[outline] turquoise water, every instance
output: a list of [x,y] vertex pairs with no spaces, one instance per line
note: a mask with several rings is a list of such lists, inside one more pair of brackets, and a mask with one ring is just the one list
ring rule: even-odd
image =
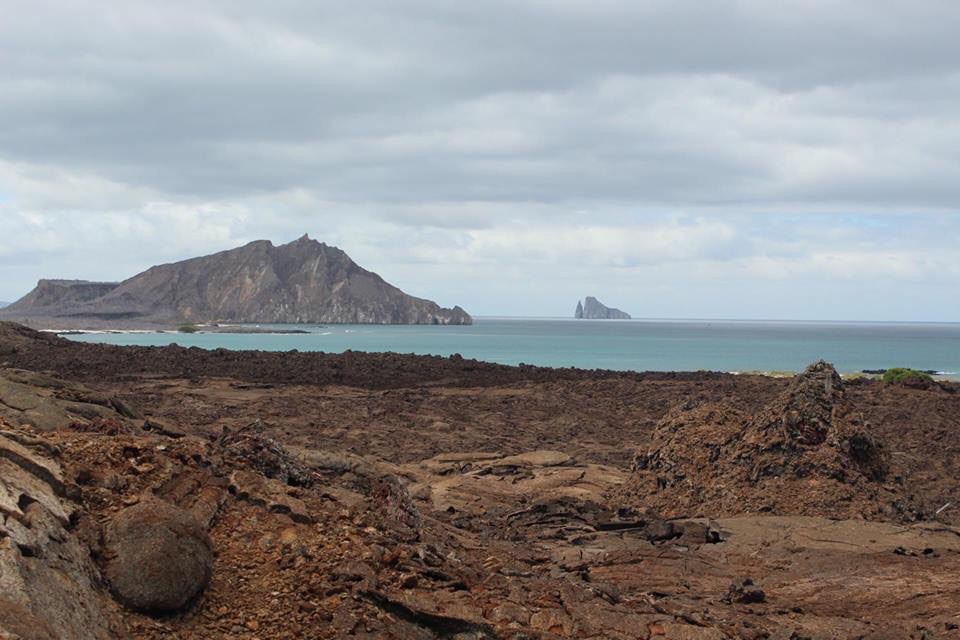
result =
[[832,362],[842,373],[902,366],[946,372],[954,378],[960,371],[960,324],[856,323],[681,320],[587,321],[552,319],[480,318],[471,326],[383,326],[379,325],[279,326],[269,328],[296,328],[311,331],[307,335],[134,333],[70,335],[71,339],[120,345],[164,345],[176,343],[186,347],[340,352],[347,350],[445,355],[458,353],[465,357],[507,364],[526,363],[547,366],[639,370],[797,371],[819,358]]

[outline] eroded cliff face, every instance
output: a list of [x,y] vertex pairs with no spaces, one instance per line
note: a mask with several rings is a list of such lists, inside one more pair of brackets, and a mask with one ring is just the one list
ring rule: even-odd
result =
[[595,297],[589,296],[585,298],[583,305],[578,300],[575,316],[576,319],[631,319],[631,315],[616,308],[610,308],[600,303]]
[[91,320],[102,322],[138,322],[162,324],[189,322],[434,324],[471,324],[473,319],[461,307],[443,308],[431,301],[410,296],[354,262],[342,251],[304,236],[297,241],[277,247],[268,241],[257,241],[240,248],[172,264],[156,266],[119,284],[42,281],[32,293],[2,312],[6,316],[24,320],[55,319],[65,326]]
[[108,294],[117,287],[118,283],[93,282],[80,280],[69,280],[41,279],[34,290],[18,301],[6,307],[9,312],[31,313],[48,309],[52,307],[70,307],[90,302]]

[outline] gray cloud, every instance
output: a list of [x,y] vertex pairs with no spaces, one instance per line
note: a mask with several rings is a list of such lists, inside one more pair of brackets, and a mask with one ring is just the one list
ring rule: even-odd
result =
[[[0,133],[0,153],[9,158],[92,171],[120,182],[183,196],[231,196],[304,186],[332,198],[531,200],[644,198],[668,202],[752,201],[773,198],[846,202],[908,196],[939,207],[958,195],[956,159],[920,185],[916,175],[956,147],[956,131],[945,133],[930,110],[952,123],[960,95],[960,46],[951,29],[960,19],[960,8],[944,2],[904,2],[786,3],[601,2],[585,4],[526,1],[470,3],[294,3],[199,2],[195,3],[22,3],[3,25],[0,115],[7,124]],[[827,175],[797,184],[793,159],[839,164],[840,189]],[[883,174],[902,168],[903,185]]]
[[[631,296],[638,278],[676,278],[692,286],[700,274],[721,273],[755,283],[784,276],[811,288],[831,269],[859,273],[861,263],[887,259],[893,281],[948,273],[959,250],[942,239],[957,229],[960,176],[960,5],[939,0],[667,2],[542,0],[313,2],[232,0],[191,2],[9,1],[0,28],[0,214],[11,236],[0,240],[1,298],[15,297],[35,277],[79,272],[100,277],[258,237],[291,238],[308,229],[428,295],[438,288],[451,299],[497,313],[493,289],[472,298],[454,285],[500,265],[549,279],[564,259],[588,271],[569,280],[620,283],[620,295]],[[112,265],[84,257],[76,242],[115,248]],[[518,295],[510,307],[529,312],[563,289],[559,283],[538,302]],[[948,290],[932,289],[924,312],[942,317],[937,299]],[[440,276],[421,270],[431,264],[461,264]],[[569,256],[578,239],[586,242],[594,257]],[[879,293],[873,307],[890,314]]]

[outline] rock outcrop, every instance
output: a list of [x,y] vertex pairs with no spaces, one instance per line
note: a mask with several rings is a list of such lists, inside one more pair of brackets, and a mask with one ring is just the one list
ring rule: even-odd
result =
[[17,302],[7,306],[12,307],[11,311],[20,312],[44,311],[53,308],[70,308],[94,301],[110,293],[118,287],[119,283],[94,282],[81,280],[69,280],[41,279],[33,290]]
[[47,375],[16,369],[0,369],[0,417],[15,425],[30,426],[39,431],[50,431],[72,427],[85,429],[95,424],[99,427],[108,426],[115,431],[124,430],[128,425],[130,418],[138,417],[136,411],[121,399],[111,395],[96,392],[84,386]]
[[0,517],[0,637],[29,640],[53,640],[64,638],[99,640],[121,637],[118,631],[119,619],[97,588],[98,573],[88,550],[79,539],[70,532],[71,520],[79,506],[66,497],[68,484],[60,465],[48,454],[55,449],[33,438],[0,421]]
[[822,361],[812,365],[794,379],[786,391],[756,415],[749,416],[724,403],[684,404],[667,414],[656,426],[651,446],[636,457],[634,476],[619,495],[625,503],[651,508],[668,517],[691,516],[714,516],[720,513],[826,514],[831,517],[908,520],[914,519],[909,498],[898,483],[887,479],[892,476],[890,454],[846,399],[842,381],[832,366]]
[[304,236],[297,241],[277,247],[268,241],[257,241],[240,248],[171,264],[157,266],[118,284],[42,279],[34,291],[1,312],[0,317],[17,320],[32,326],[52,326],[56,328],[155,325],[175,325],[181,323],[361,323],[388,324],[470,324],[472,319],[462,308],[445,309],[431,301],[410,296],[354,262],[342,251]]
[[594,297],[588,295],[583,304],[578,300],[574,318],[579,319],[631,319],[631,315],[618,309],[607,307],[601,303]]

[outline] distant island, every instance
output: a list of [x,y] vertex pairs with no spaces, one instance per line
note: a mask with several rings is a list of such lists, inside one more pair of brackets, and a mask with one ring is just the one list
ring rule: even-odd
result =
[[618,309],[608,307],[599,302],[595,297],[589,296],[582,303],[578,301],[574,317],[577,319],[631,319],[631,315]]
[[0,319],[13,320],[39,328],[73,329],[80,328],[106,328],[167,327],[190,323],[259,323],[268,324],[335,323],[472,325],[472,317],[458,306],[448,310],[432,301],[410,296],[354,262],[344,251],[304,236],[292,243],[276,246],[264,239],[221,253],[154,267],[120,283],[73,280],[40,280],[35,289],[0,312]]

